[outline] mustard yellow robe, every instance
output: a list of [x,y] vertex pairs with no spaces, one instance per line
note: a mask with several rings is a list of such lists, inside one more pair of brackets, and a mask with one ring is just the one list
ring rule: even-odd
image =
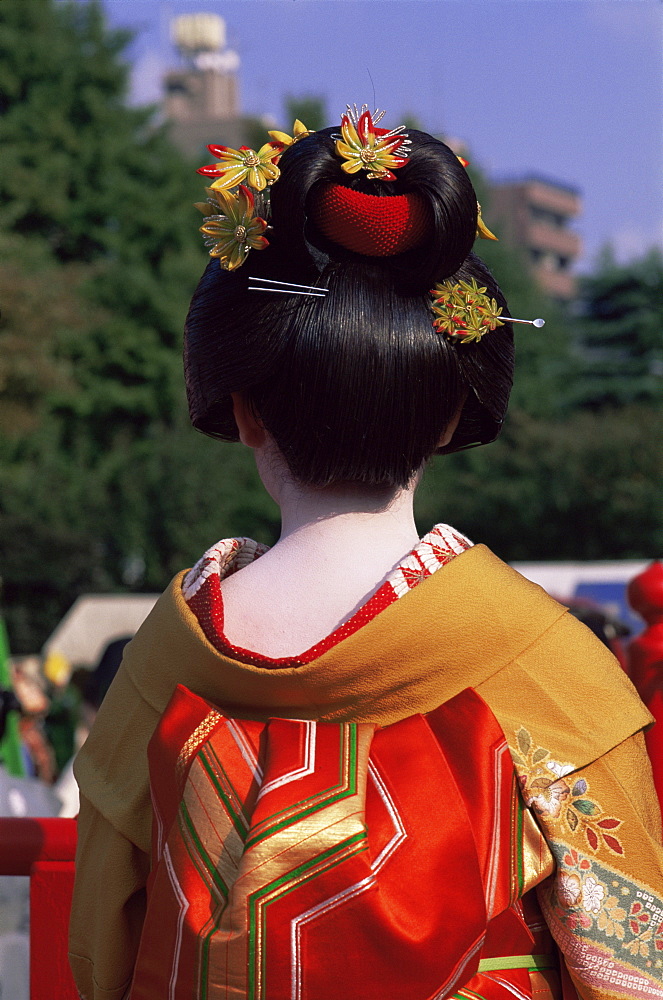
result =
[[[565,951],[576,988],[586,1000],[632,996],[631,986],[584,968],[575,946],[598,935],[603,946],[621,948],[630,963],[650,963],[648,975],[663,981],[663,935],[659,950],[655,927],[657,899],[663,907],[663,854],[659,811],[641,730],[652,720],[609,651],[561,606],[478,544],[453,560],[350,636],[308,664],[268,670],[234,661],[212,648],[181,595],[182,573],[172,582],[132,642],[74,769],[81,789],[77,874],[70,934],[70,958],[79,989],[86,1000],[121,1000],[129,987],[145,909],[144,886],[149,872],[151,820],[146,746],[177,682],[236,717],[264,719],[274,716],[335,721],[371,721],[385,726],[419,712],[427,713],[468,686],[475,688],[496,715],[508,740],[532,820],[529,880],[533,886],[556,868],[559,877],[544,880],[539,896],[546,918]],[[592,882],[580,865],[588,854],[601,877]],[[579,913],[582,924],[572,927],[571,915]]]

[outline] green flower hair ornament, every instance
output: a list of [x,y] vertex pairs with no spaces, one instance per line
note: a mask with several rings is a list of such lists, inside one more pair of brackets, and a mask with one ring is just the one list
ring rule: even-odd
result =
[[435,286],[431,292],[433,299],[432,307],[435,318],[432,325],[438,332],[444,334],[453,342],[465,343],[478,342],[487,333],[504,324],[504,320],[500,318],[502,311],[495,300],[486,294],[488,288],[479,286],[473,277],[469,282],[464,281],[454,282],[448,280]]
[[264,219],[256,215],[253,193],[244,185],[240,185],[236,194],[221,189],[207,188],[208,200],[203,203],[196,203],[196,207],[206,216],[205,223],[199,228],[205,237],[205,243],[209,248],[210,255],[218,258],[222,268],[231,271],[242,265],[251,249],[263,249],[269,244],[263,234],[268,225]]

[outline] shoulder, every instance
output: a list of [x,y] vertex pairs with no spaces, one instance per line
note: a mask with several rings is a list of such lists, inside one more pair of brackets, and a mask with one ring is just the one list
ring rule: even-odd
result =
[[496,715],[512,748],[516,748],[520,731],[540,747],[554,751],[556,758],[570,761],[577,767],[586,765],[652,723],[652,718],[616,659],[594,634],[536,585],[527,580],[483,546],[476,546],[450,564],[448,583],[461,588],[480,616],[475,629],[484,636],[484,657],[495,664],[473,685]]
[[589,629],[568,613],[563,613],[512,659],[477,686],[477,690],[491,707],[501,724],[510,745],[515,749],[524,741],[550,751],[556,759],[571,763],[574,769],[585,766],[652,723],[652,718],[616,659]]

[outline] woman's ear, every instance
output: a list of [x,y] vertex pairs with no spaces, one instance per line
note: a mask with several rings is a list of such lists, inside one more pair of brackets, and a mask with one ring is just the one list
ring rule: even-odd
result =
[[243,392],[232,392],[233,412],[239,433],[240,441],[247,446],[255,449],[264,445],[267,436],[264,426],[254,411]]
[[466,392],[460,405],[449,424],[440,438],[438,442],[438,448],[441,448],[449,444],[458,425],[467,397],[467,392]]

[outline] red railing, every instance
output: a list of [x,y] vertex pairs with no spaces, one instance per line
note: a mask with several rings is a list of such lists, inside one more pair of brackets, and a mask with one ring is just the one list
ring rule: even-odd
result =
[[76,837],[76,821],[72,819],[48,818],[1,818],[0,823],[0,875],[30,875],[30,1000],[77,1000],[78,996],[67,960],[67,936],[73,886]]

